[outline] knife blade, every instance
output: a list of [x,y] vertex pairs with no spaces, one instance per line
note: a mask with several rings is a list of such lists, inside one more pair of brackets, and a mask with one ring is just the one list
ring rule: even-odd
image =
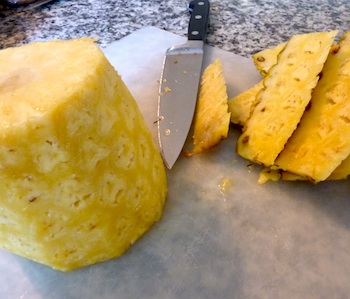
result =
[[165,164],[170,170],[178,158],[186,141],[188,133],[190,129],[196,106],[198,89],[202,71],[203,51],[208,24],[210,5],[209,0],[195,0],[190,2],[190,9],[191,15],[188,27],[188,39],[185,44],[174,46],[168,49],[165,54],[160,82],[158,102],[158,138],[160,150]]

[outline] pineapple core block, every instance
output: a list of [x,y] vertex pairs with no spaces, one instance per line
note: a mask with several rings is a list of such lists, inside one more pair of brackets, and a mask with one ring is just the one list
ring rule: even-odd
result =
[[113,258],[122,254],[161,217],[167,191],[165,170],[160,156],[136,103],[121,78],[91,38],[76,40],[41,42],[0,51],[0,199],[0,246],[4,249],[60,270],[65,271]]
[[242,133],[237,142],[237,152],[243,157],[247,159],[267,166],[271,166],[296,128],[311,98],[311,93],[318,81],[318,76],[322,69],[337,31],[326,32],[295,35],[289,41],[278,57],[277,64],[271,67],[263,81],[264,89],[259,95],[258,103],[255,107]]
[[326,179],[350,153],[350,105],[349,101],[350,93],[350,33],[346,33],[343,37],[339,44],[332,49],[322,71],[322,76],[312,95],[310,109],[306,111],[297,129],[276,161],[276,165],[280,168],[309,178],[317,182]]

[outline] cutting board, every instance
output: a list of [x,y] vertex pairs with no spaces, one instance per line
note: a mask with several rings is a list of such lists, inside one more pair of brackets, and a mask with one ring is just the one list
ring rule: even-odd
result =
[[[192,298],[347,298],[350,292],[350,254],[350,184],[348,180],[336,182],[326,182],[315,185],[305,182],[271,182],[261,185],[257,184],[259,167],[248,167],[248,163],[235,154],[235,144],[239,131],[232,129],[228,138],[217,147],[205,153],[188,158],[181,156],[172,170],[168,172],[169,194],[162,219],[120,258],[70,272],[63,273],[4,251],[0,251],[0,298],[44,299],[81,298]],[[105,54],[122,76],[136,100],[156,141],[156,113],[158,86],[164,51],[170,46],[184,42],[183,38],[156,28],[149,27],[141,29],[104,49]],[[230,97],[251,86],[260,79],[251,60],[207,46],[205,57],[205,66],[217,58],[222,59]]]

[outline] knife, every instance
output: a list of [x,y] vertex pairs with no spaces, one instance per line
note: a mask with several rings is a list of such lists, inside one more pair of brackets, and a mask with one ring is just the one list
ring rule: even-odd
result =
[[174,46],[168,49],[165,54],[159,89],[158,106],[158,136],[160,151],[166,166],[171,169],[179,156],[182,150],[192,123],[197,100],[197,95],[201,76],[203,56],[203,50],[208,24],[210,4],[208,0],[195,0],[190,2],[190,9],[191,15],[188,28],[188,39],[185,44]]

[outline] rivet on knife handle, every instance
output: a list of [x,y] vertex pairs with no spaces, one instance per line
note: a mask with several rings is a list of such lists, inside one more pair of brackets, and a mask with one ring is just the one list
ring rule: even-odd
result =
[[205,39],[207,28],[208,27],[209,13],[210,5],[208,0],[194,0],[190,2],[190,10],[191,16],[188,28],[188,40],[200,40],[204,41]]

